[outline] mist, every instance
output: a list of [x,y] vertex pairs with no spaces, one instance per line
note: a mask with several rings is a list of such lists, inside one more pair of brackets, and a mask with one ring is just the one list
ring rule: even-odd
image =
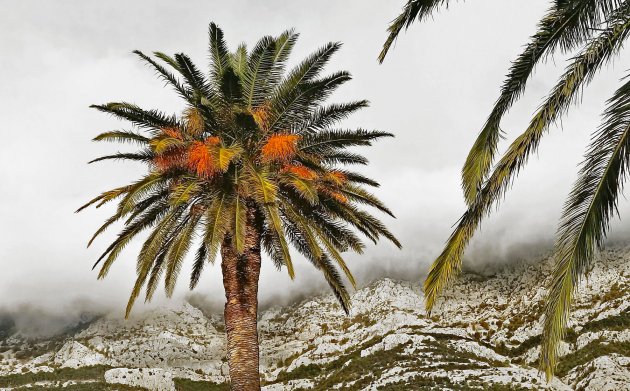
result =
[[[388,243],[368,244],[364,255],[348,254],[348,264],[362,286],[382,276],[420,281],[448,238],[452,226],[466,209],[460,187],[460,170],[468,151],[498,95],[500,85],[512,59],[516,57],[548,6],[548,1],[490,0],[482,2],[457,2],[436,17],[403,33],[383,65],[376,62],[388,23],[399,13],[404,1],[353,0],[349,1],[235,1],[228,4],[210,1],[169,2],[165,1],[103,2],[76,0],[49,2],[0,0],[4,11],[0,16],[0,44],[5,54],[0,61],[0,106],[2,110],[0,157],[0,311],[40,334],[57,332],[87,313],[123,313],[135,276],[135,260],[141,241],[129,245],[104,280],[98,281],[90,266],[114,237],[120,225],[110,229],[90,249],[85,246],[90,236],[114,210],[112,205],[74,215],[73,210],[100,192],[129,182],[142,173],[142,167],[121,163],[86,164],[89,159],[118,151],[118,146],[89,142],[99,132],[130,127],[87,106],[110,101],[130,101],[147,108],[161,108],[168,112],[180,112],[183,103],[130,51],[186,52],[201,68],[207,65],[207,25],[213,20],[223,29],[231,49],[244,40],[251,47],[260,37],[294,27],[301,34],[292,57],[294,64],[329,40],[345,43],[326,70],[349,70],[355,78],[330,99],[332,103],[367,98],[372,105],[345,122],[342,127],[387,130],[397,135],[365,151],[371,163],[361,171],[382,183],[375,193],[393,210],[397,219],[381,216],[405,247],[401,251]],[[630,65],[630,56],[623,56],[604,70],[586,90],[581,103],[544,137],[538,154],[532,158],[495,214],[485,220],[465,256],[465,266],[471,268],[499,267],[507,263],[535,259],[551,250],[564,199],[569,192],[591,133],[597,129],[605,103]],[[296,256],[296,280],[265,260],[261,276],[260,294],[261,308],[288,304],[329,290],[322,276],[306,261]],[[561,73],[570,52],[539,67],[523,96],[502,123],[506,136],[500,151],[525,128],[533,112]],[[173,300],[189,299],[220,311],[224,300],[219,263],[207,266],[198,288],[192,294],[186,289],[190,260],[183,268]],[[611,241],[623,241],[629,231],[617,220],[612,227]],[[161,291],[150,305],[137,304],[134,311],[140,312],[168,302]],[[630,219],[628,203],[622,199],[620,215]]]

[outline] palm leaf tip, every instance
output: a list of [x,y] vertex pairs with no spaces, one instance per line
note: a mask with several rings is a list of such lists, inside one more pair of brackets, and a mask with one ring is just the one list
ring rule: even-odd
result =
[[388,52],[400,33],[404,29],[408,29],[414,21],[421,21],[433,14],[435,12],[442,6],[448,7],[449,0],[408,0],[399,16],[394,19],[390,24],[387,30],[389,34],[378,57],[379,64],[383,62]]
[[407,16],[405,12],[403,13],[393,20],[387,30],[389,34],[377,58],[379,63],[381,64],[384,62],[385,58],[391,47],[395,42],[397,38],[405,23]]
[[472,204],[487,177],[493,163],[497,145],[500,137],[500,128],[486,125],[473,145],[465,161],[461,175],[464,197],[468,205]]

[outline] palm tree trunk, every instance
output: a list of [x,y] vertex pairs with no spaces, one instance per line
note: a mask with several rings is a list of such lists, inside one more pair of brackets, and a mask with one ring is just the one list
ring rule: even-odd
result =
[[227,354],[231,386],[231,391],[260,391],[259,360],[259,351],[257,327],[257,311],[258,303],[257,298],[261,261],[260,234],[256,208],[250,207],[247,212],[247,221],[244,253],[239,255],[234,248],[231,237],[226,237],[221,248],[223,281],[226,298],[224,314],[227,337]]

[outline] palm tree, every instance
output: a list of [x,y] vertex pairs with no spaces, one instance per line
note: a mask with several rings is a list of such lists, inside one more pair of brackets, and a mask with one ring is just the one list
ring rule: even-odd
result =
[[[535,153],[542,137],[553,123],[557,122],[579,98],[581,90],[592,80],[599,69],[617,55],[630,32],[630,0],[555,0],[523,51],[514,61],[502,86],[500,95],[467,158],[462,173],[462,183],[468,209],[458,222],[443,251],[432,265],[424,286],[427,311],[431,311],[439,294],[460,270],[464,250],[482,220],[503,197],[515,177],[527,162],[530,155]],[[593,260],[594,254],[602,245],[608,231],[610,218],[615,214],[619,195],[629,174],[630,152],[630,80],[622,79],[622,85],[608,102],[601,127],[595,131],[581,167],[580,174],[566,202],[557,234],[555,253],[555,269],[548,287],[541,350],[541,367],[546,373],[548,380],[553,374],[557,360],[559,342],[564,338],[569,317],[572,297],[581,277]],[[563,75],[539,108],[527,128],[509,147],[494,166],[498,140],[501,136],[500,122],[503,116],[521,95],[536,65],[556,52],[566,53],[579,48],[578,54],[572,57]],[[439,9],[449,5],[449,0],[409,0],[399,17],[389,27],[389,36],[379,57],[381,63],[399,33],[417,20],[422,21]]]
[[204,266],[220,252],[222,273],[226,298],[225,317],[231,386],[235,390],[260,390],[257,327],[257,292],[263,249],[278,269],[285,266],[290,277],[295,278],[290,244],[321,272],[347,314],[350,307],[349,294],[338,268],[342,270],[353,288],[356,283],[341,254],[349,249],[360,254],[365,247],[357,232],[375,242],[382,236],[401,246],[380,220],[359,207],[366,204],[392,216],[389,209],[364,187],[379,185],[374,180],[339,166],[368,163],[364,156],[347,150],[348,146],[369,146],[375,140],[393,135],[381,131],[343,130],[333,127],[342,119],[369,104],[365,100],[324,106],[322,102],[336,89],[351,78],[347,71],[319,77],[326,63],[340,47],[339,42],[325,45],[285,74],[285,65],[298,36],[291,29],[276,37],[264,36],[249,52],[242,43],[235,52],[228,52],[221,30],[213,23],[209,27],[211,67],[209,76],[204,75],[185,54],[167,55],[156,51],[153,58],[138,51],[134,52],[183,98],[186,105],[182,115],[169,115],[157,110],[145,110],[131,103],[109,103],[91,107],[132,123],[138,131],[111,131],[100,134],[93,140],[133,143],[139,148],[134,152],[108,155],[92,160],[130,160],[147,164],[147,174],[135,182],[104,192],[79,209],[118,200],[116,212],[96,232],[88,244],[115,222],[122,221],[125,226],[94,264],[100,266],[99,279],[105,277],[125,246],[142,231],[150,231],[137,257],[137,278],[126,309],[126,317],[145,286],[145,300],[150,300],[163,277],[167,296],[171,296],[185,257],[192,246],[196,246],[190,281],[191,290],[197,285]]

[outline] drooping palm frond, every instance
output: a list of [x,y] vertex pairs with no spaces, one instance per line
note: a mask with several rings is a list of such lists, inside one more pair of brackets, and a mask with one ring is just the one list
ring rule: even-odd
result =
[[[156,110],[145,110],[130,103],[112,103],[93,107],[134,124],[139,133],[118,131],[102,133],[94,140],[128,142],[138,146],[139,150],[105,156],[94,160],[123,159],[139,160],[147,164],[148,174],[133,183],[103,193],[79,209],[118,200],[117,211],[98,228],[90,243],[115,222],[123,221],[126,225],[93,265],[100,266],[99,278],[104,278],[127,245],[142,232],[149,232],[136,261],[137,277],[127,307],[127,316],[144,288],[147,302],[153,297],[159,282],[163,280],[167,296],[171,295],[185,259],[195,242],[194,259],[189,285],[191,289],[197,285],[205,264],[212,261],[226,245],[239,257],[251,251],[248,232],[254,231],[260,236],[261,245],[278,268],[286,268],[291,279],[295,274],[290,246],[295,248],[322,273],[345,311],[350,310],[349,294],[343,282],[343,274],[354,288],[356,282],[342,256],[345,251],[363,252],[364,246],[354,228],[374,242],[383,237],[400,246],[398,241],[379,219],[358,206],[367,206],[391,215],[391,211],[363,186],[378,186],[377,182],[359,173],[338,168],[339,164],[368,163],[364,156],[346,150],[350,147],[369,146],[379,138],[393,136],[386,132],[358,130],[337,130],[330,127],[366,105],[365,100],[322,106],[332,92],[351,78],[347,72],[319,75],[340,44],[326,44],[285,75],[285,65],[298,36],[290,29],[276,37],[266,36],[248,53],[243,44],[234,52],[229,52],[222,31],[212,23],[209,30],[210,71],[208,77],[184,54],[168,55],[158,52],[153,53],[169,70],[150,57],[137,52],[187,103],[182,115],[170,116]],[[255,224],[248,216],[257,216]]]
[[524,91],[529,78],[533,73],[535,66],[546,57],[550,55],[558,48],[564,51],[568,51],[588,40],[599,29],[602,22],[621,2],[617,0],[568,0],[552,7],[540,22],[537,31],[531,38],[524,50],[511,65],[509,72],[502,86],[500,95],[474,144],[469,152],[462,170],[462,186],[465,198],[468,204],[472,203],[487,176],[496,155],[497,147],[501,134],[500,124],[503,117]]
[[389,34],[378,57],[378,61],[382,64],[389,50],[402,30],[408,28],[412,23],[416,21],[420,22],[430,16],[442,7],[448,8],[449,0],[409,0],[404,7],[403,11],[397,18],[393,20],[387,30]]
[[559,343],[564,337],[574,290],[593,259],[595,251],[601,247],[608,230],[610,218],[617,212],[618,198],[630,171],[630,80],[627,80],[616,92],[610,101],[606,110],[603,124],[594,135],[581,169],[580,174],[565,205],[559,228],[556,249],[556,265],[550,284],[545,313],[541,360],[541,367],[550,379],[556,365]]
[[557,85],[535,115],[526,131],[514,141],[498,163],[475,199],[461,218],[442,252],[432,265],[424,285],[426,308],[430,312],[439,294],[460,269],[464,250],[482,220],[503,196],[514,178],[526,163],[530,155],[536,150],[543,135],[551,124],[561,116],[575,98],[583,85],[588,83],[596,72],[620,47],[630,31],[630,1],[625,1],[608,27],[583,50],[573,61]]

